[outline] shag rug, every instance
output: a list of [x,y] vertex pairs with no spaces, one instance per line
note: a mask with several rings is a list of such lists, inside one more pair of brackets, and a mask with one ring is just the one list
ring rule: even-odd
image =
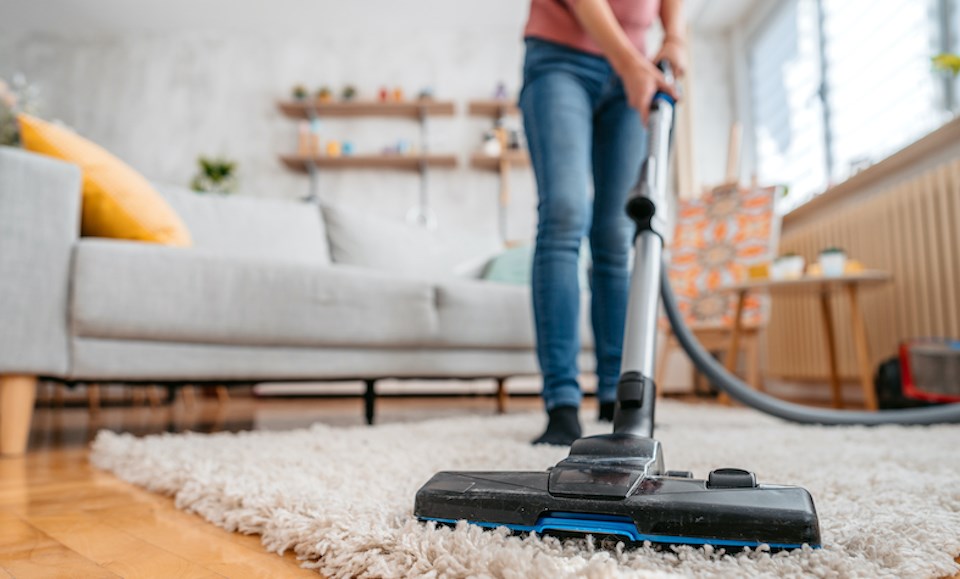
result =
[[[804,485],[816,499],[824,547],[772,554],[762,550],[729,555],[717,550],[686,547],[659,551],[650,548],[606,550],[587,541],[508,535],[505,530],[485,531],[462,523],[454,529],[416,522],[412,516],[414,493],[435,471],[447,469],[546,469],[565,456],[567,449],[529,445],[544,423],[543,414],[467,417],[369,427],[337,428],[320,424],[296,431],[136,436],[101,431],[93,444],[92,463],[149,490],[175,497],[176,505],[230,531],[261,535],[264,547],[277,553],[293,549],[305,565],[331,577],[498,577],[507,578],[717,576],[750,577],[934,577],[954,575],[960,568],[954,560],[960,549],[960,427],[807,427],[784,423],[748,410],[665,402],[658,407],[658,438],[663,442],[667,468],[692,470],[697,478],[720,466],[751,468],[762,482]],[[591,434],[608,430],[585,414],[583,418]]]

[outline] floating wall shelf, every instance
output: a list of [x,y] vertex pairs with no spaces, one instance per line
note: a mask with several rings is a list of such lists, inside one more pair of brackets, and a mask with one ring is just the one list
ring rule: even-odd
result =
[[472,168],[493,171],[500,171],[505,168],[503,165],[506,164],[507,168],[512,167],[529,167],[530,163],[529,157],[526,151],[520,150],[509,150],[498,156],[490,156],[480,152],[474,153],[471,157],[470,164]]
[[517,105],[510,101],[490,99],[492,100],[478,100],[470,101],[468,107],[469,116],[482,117],[487,117],[497,119],[505,116],[518,115],[520,111]]
[[424,167],[435,168],[456,168],[457,160],[456,155],[445,155],[429,154],[427,155],[354,155],[335,157],[324,156],[282,155],[280,157],[285,166],[292,170],[304,173],[309,173],[309,167],[311,162],[316,168],[331,169],[388,169],[418,171]]
[[310,119],[316,117],[395,117],[417,120],[424,116],[453,116],[455,110],[453,102],[428,100],[420,101],[385,102],[375,101],[355,101],[322,103],[314,100],[282,101],[278,103],[280,110],[288,117],[299,119]]
[[452,117],[456,109],[452,102],[429,99],[397,102],[358,101],[321,102],[316,99],[305,99],[301,101],[278,101],[277,106],[284,115],[292,119],[313,120],[320,118],[361,118],[381,117],[407,119],[418,122],[420,133],[420,149],[424,152],[418,155],[355,155],[334,157],[301,155],[281,155],[280,160],[291,170],[308,174],[310,178],[309,201],[319,201],[319,169],[384,169],[417,171],[420,178],[420,191],[418,204],[409,212],[409,218],[426,227],[436,227],[436,216],[430,208],[427,181],[428,168],[455,167],[458,161],[454,155],[434,155],[427,152],[427,120],[431,117]]

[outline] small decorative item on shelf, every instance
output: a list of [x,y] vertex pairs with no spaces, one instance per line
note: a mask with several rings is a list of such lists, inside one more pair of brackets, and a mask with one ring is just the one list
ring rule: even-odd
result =
[[404,101],[404,92],[401,87],[397,87],[393,89],[392,96],[392,100],[395,102],[400,102]]
[[409,141],[405,139],[400,139],[396,145],[396,150],[397,154],[404,155],[411,153],[411,145]]
[[389,90],[384,85],[379,89],[378,96],[380,102],[386,102],[389,100],[390,94]]
[[434,97],[434,92],[432,87],[423,87],[418,94],[418,101],[429,101],[434,100],[435,96]]
[[315,118],[309,122],[309,155],[319,155],[321,151],[320,143],[321,143],[320,135],[321,131],[321,123],[319,119]]
[[503,149],[500,141],[497,137],[495,131],[491,130],[484,133],[484,137],[482,145],[482,150],[485,155],[493,157],[497,157],[501,155]]
[[494,94],[494,100],[507,100],[508,96],[507,89],[505,83],[499,82],[496,87]]
[[327,156],[332,157],[340,157],[342,150],[341,143],[336,140],[329,140],[326,145],[326,152]]
[[348,85],[343,88],[341,95],[342,100],[347,102],[351,101],[355,99],[357,95],[357,89],[352,85]]
[[294,86],[291,93],[292,98],[296,101],[303,101],[308,97],[308,92],[305,86],[299,84]]
[[328,103],[332,102],[333,98],[333,94],[331,89],[326,86],[322,86],[317,92],[317,98],[320,103]]
[[803,276],[804,271],[805,261],[802,256],[792,253],[788,253],[777,258],[774,262],[769,273],[771,278],[777,280],[797,279]]
[[820,269],[824,277],[838,277],[843,275],[845,271],[846,257],[844,250],[837,247],[830,247],[821,251],[818,258]]
[[302,156],[307,156],[314,155],[312,134],[310,128],[310,123],[306,121],[301,121],[298,125],[298,154]]
[[352,142],[348,141],[344,141],[342,144],[341,149],[343,156],[349,156],[353,154],[354,148]]
[[770,264],[766,263],[760,263],[762,264],[751,265],[747,267],[747,280],[767,280],[770,276]]
[[238,183],[235,171],[237,162],[221,158],[208,158],[201,156],[198,160],[199,171],[191,182],[191,188],[198,193],[206,193],[229,194],[235,191]]

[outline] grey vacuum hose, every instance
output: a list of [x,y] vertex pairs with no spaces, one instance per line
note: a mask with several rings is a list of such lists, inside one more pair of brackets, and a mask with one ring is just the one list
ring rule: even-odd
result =
[[664,260],[661,278],[661,294],[666,313],[677,339],[696,366],[713,384],[741,403],[760,411],[790,421],[809,424],[840,425],[879,425],[886,424],[923,425],[960,422],[960,403],[916,409],[888,410],[875,412],[822,409],[786,402],[754,390],[729,372],[702,347],[686,325],[680,313],[669,281],[667,260]]

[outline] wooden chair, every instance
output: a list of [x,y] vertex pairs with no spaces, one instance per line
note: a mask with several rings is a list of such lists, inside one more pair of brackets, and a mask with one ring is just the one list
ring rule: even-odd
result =
[[[741,352],[745,354],[745,379],[754,388],[762,390],[759,335],[769,319],[769,298],[764,295],[750,295],[744,302],[740,337],[736,352],[731,352],[731,331],[737,305],[731,295],[713,291],[718,287],[746,278],[749,267],[770,263],[774,259],[779,232],[779,220],[774,210],[779,188],[725,186],[716,188],[697,199],[687,199],[680,202],[674,238],[670,249],[671,265],[669,275],[681,310],[688,325],[708,351],[739,358]],[[669,356],[679,344],[667,324],[662,324],[666,336],[660,350],[656,380],[661,385]],[[695,371],[693,381],[695,390],[702,381]],[[737,359],[728,360],[728,367],[737,368]]]

